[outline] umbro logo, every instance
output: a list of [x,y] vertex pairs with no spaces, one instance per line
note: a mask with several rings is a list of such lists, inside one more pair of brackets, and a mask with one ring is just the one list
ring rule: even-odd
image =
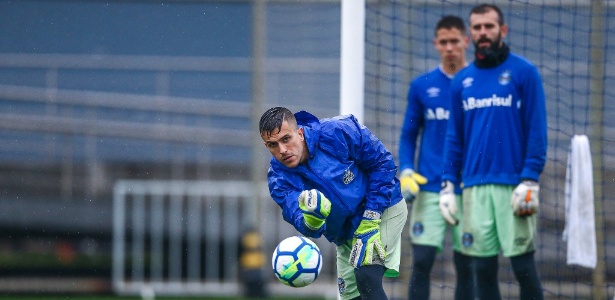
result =
[[436,87],[431,87],[426,90],[428,97],[433,98],[438,97],[440,92],[440,89]]
[[472,86],[473,80],[475,80],[471,77],[468,77],[462,80],[462,84],[464,88],[468,88],[468,87]]

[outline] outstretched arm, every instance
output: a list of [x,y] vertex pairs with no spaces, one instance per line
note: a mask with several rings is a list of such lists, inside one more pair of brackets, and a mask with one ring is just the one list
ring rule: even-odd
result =
[[[309,222],[306,222],[305,213],[300,207],[300,198],[302,191],[303,193],[302,187],[293,185],[285,176],[297,176],[293,174],[282,174],[270,168],[268,174],[268,181],[270,194],[274,201],[280,206],[284,220],[293,225],[296,230],[307,237],[318,238],[323,234],[326,228],[324,222],[318,226],[318,222],[313,218],[308,217]],[[310,226],[311,224],[315,226]]]

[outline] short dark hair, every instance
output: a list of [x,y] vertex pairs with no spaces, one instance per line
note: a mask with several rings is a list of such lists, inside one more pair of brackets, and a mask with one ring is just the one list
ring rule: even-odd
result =
[[461,33],[465,35],[466,31],[465,23],[464,22],[460,17],[453,15],[446,15],[441,18],[438,22],[435,29],[434,36],[437,36],[437,31],[441,29],[450,29],[454,28],[458,29]]
[[484,14],[489,12],[490,11],[494,11],[497,13],[498,17],[498,23],[500,26],[504,24],[504,17],[502,12],[498,6],[491,4],[483,4],[476,6],[471,10],[470,15],[475,14]]
[[261,135],[265,134],[271,135],[272,132],[277,129],[278,133],[281,129],[282,123],[286,120],[291,127],[297,127],[297,123],[294,115],[291,111],[284,107],[274,107],[267,110],[261,117],[259,123],[259,131]]

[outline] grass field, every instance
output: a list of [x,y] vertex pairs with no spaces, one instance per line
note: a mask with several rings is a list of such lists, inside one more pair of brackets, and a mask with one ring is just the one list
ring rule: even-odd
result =
[[[56,295],[52,296],[46,295],[13,295],[11,296],[0,296],[0,300],[7,300],[11,299],[24,300],[38,300],[42,299],[49,300],[142,300],[142,297],[129,297],[113,296],[109,295],[105,296],[89,295],[70,295],[62,296]],[[153,300],[229,300],[255,300],[251,298],[229,297],[157,297]],[[266,299],[275,300],[324,300],[324,298],[318,298],[276,297],[269,297]]]

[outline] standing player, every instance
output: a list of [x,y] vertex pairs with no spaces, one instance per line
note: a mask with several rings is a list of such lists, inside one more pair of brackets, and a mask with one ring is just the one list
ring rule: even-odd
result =
[[[464,22],[460,17],[448,15],[440,19],[435,28],[434,46],[440,56],[440,65],[429,72],[419,76],[411,82],[408,97],[408,102],[400,140],[399,153],[401,176],[401,189],[405,199],[412,204],[410,237],[411,236],[413,256],[412,275],[409,286],[409,300],[429,299],[430,289],[430,274],[437,253],[441,252],[447,225],[439,211],[439,196],[442,167],[442,157],[450,104],[450,82],[454,75],[466,65],[465,52],[469,43]],[[452,227],[453,235],[454,263],[457,276],[455,299],[474,299],[470,258],[461,253],[461,243],[460,226]],[[416,169],[414,163],[418,135],[422,128],[420,147]],[[458,185],[454,193],[461,194]],[[419,194],[419,183],[422,187]],[[459,195],[457,201],[461,201]]]
[[259,130],[265,145],[273,155],[268,173],[269,188],[271,196],[281,208],[284,219],[294,226],[296,230],[308,237],[317,238],[323,235],[331,242],[336,243],[339,293],[342,299],[369,299],[378,300],[387,299],[382,283],[383,276],[395,277],[399,274],[401,235],[407,216],[407,208],[402,198],[396,174],[397,169],[392,155],[376,137],[352,115],[320,120],[304,111],[294,114],[284,107],[274,107],[265,112],[260,119]]
[[456,75],[451,84],[452,104],[445,145],[445,158],[441,204],[444,216],[456,199],[448,191],[452,190],[451,182],[458,182],[460,173],[463,185],[462,251],[474,259],[477,293],[480,299],[501,299],[497,277],[499,251],[511,259],[512,268],[520,287],[520,299],[543,299],[541,284],[538,277],[534,260],[536,223],[536,214],[538,207],[538,180],[545,164],[547,144],[545,98],[541,77],[536,67],[525,59],[509,51],[509,47],[502,40],[509,32],[501,11],[496,5],[483,4],[472,9],[470,15],[470,35],[475,47],[475,62]]

